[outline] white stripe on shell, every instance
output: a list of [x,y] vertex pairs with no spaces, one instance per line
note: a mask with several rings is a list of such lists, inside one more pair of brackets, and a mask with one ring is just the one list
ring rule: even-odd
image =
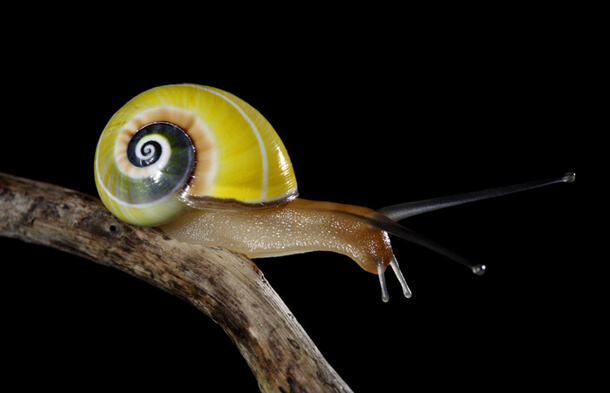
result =
[[233,101],[228,97],[217,91],[207,88],[208,87],[192,84],[186,84],[186,86],[194,87],[216,95],[222,98],[234,107],[243,117],[248,123],[257,139],[259,145],[259,149],[261,153],[262,165],[262,170],[263,174],[262,179],[261,201],[267,200],[268,178],[268,162],[267,155],[264,143],[259,131],[254,123],[244,111]]

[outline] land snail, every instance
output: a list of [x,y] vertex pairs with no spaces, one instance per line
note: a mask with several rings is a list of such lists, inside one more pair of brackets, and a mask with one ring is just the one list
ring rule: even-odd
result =
[[406,297],[411,297],[411,292],[392,250],[389,235],[396,236],[429,248],[467,266],[476,274],[485,272],[485,266],[472,263],[428,239],[422,237],[398,223],[402,219],[435,210],[557,183],[573,182],[575,173],[568,173],[560,177],[462,194],[395,205],[377,210],[345,204],[312,201],[298,198],[296,179],[288,153],[273,127],[257,110],[233,94],[213,87],[191,84],[160,86],[143,92],[129,101],[112,116],[102,133],[97,146],[94,165],[96,185],[103,204],[118,218],[134,225],[160,227],[168,236],[183,242],[224,247],[252,258],[277,256],[314,251],[330,251],[346,255],[367,271],[378,275],[383,302],[389,299],[384,273],[388,265],[392,268]]

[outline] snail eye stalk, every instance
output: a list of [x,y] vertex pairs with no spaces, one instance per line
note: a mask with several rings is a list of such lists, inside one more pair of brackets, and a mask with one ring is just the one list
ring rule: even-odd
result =
[[[569,172],[560,177],[534,181],[513,185],[460,194],[456,195],[406,203],[389,206],[378,210],[379,215],[368,217],[362,217],[371,225],[393,235],[428,249],[466,267],[473,273],[480,276],[486,272],[486,265],[472,262],[464,257],[427,237],[410,230],[397,222],[408,217],[467,203],[506,195],[560,183],[572,183],[575,179],[575,173]],[[412,293],[401,270],[393,255],[390,264],[402,288],[405,297],[410,298]],[[387,302],[389,298],[384,275],[383,264],[378,264],[377,268],[382,292],[382,301]]]
[[[466,267],[474,273],[481,276],[486,270],[486,265],[475,263],[446,247],[433,240],[406,227],[384,216],[376,217],[363,217],[369,224],[386,232],[389,234],[423,247]],[[404,277],[401,272],[397,262],[394,257],[390,264],[393,268],[406,296],[407,290],[405,292],[406,282],[403,283]]]
[[465,193],[449,196],[399,204],[388,206],[378,210],[381,213],[392,220],[397,221],[413,216],[437,210],[472,202],[511,194],[560,183],[570,183],[575,181],[576,174],[573,172],[569,172],[560,177],[534,181],[513,185]]

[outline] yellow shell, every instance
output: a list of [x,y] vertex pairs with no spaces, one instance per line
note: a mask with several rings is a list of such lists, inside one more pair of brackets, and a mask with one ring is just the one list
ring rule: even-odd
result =
[[208,202],[217,207],[225,203],[229,206],[235,206],[235,202],[257,206],[282,203],[297,196],[297,183],[287,151],[271,124],[252,106],[232,94],[216,88],[191,84],[161,86],[146,91],[136,96],[115,113],[106,126],[99,140],[95,157],[95,181],[102,201],[114,215],[127,222],[138,225],[161,225],[185,211],[185,202],[192,206],[204,206]]

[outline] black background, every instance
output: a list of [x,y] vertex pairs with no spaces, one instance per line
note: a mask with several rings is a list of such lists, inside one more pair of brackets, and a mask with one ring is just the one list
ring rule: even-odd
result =
[[[548,28],[509,23],[496,30],[493,21],[481,29],[415,30],[399,27],[374,33],[364,24],[321,37],[282,37],[280,30],[260,39],[245,33],[219,50],[202,40],[179,46],[171,40],[148,43],[79,37],[79,30],[35,36],[5,51],[5,78],[1,171],[96,194],[92,173],[93,157],[99,134],[115,110],[141,91],[161,84],[189,82],[213,86],[232,92],[259,109],[274,126],[289,151],[303,197],[373,207],[555,176],[581,169],[591,126],[591,51],[580,31],[567,23]],[[391,303],[381,303],[377,279],[340,254],[315,253],[255,261],[336,371],[357,392],[401,391],[417,383],[458,388],[534,387],[587,381],[579,369],[587,345],[582,333],[588,315],[577,287],[587,285],[581,244],[576,240],[582,229],[577,222],[582,209],[576,201],[587,174],[576,182],[414,217],[404,224],[489,267],[482,278],[440,256],[395,238],[394,250],[415,296],[404,300],[394,276],[388,275]],[[194,384],[208,391],[257,391],[256,381],[236,348],[216,324],[187,304],[122,273],[52,249],[2,238],[2,356],[11,362],[2,371],[4,379],[27,385],[40,381],[47,386],[173,386],[175,390]]]

